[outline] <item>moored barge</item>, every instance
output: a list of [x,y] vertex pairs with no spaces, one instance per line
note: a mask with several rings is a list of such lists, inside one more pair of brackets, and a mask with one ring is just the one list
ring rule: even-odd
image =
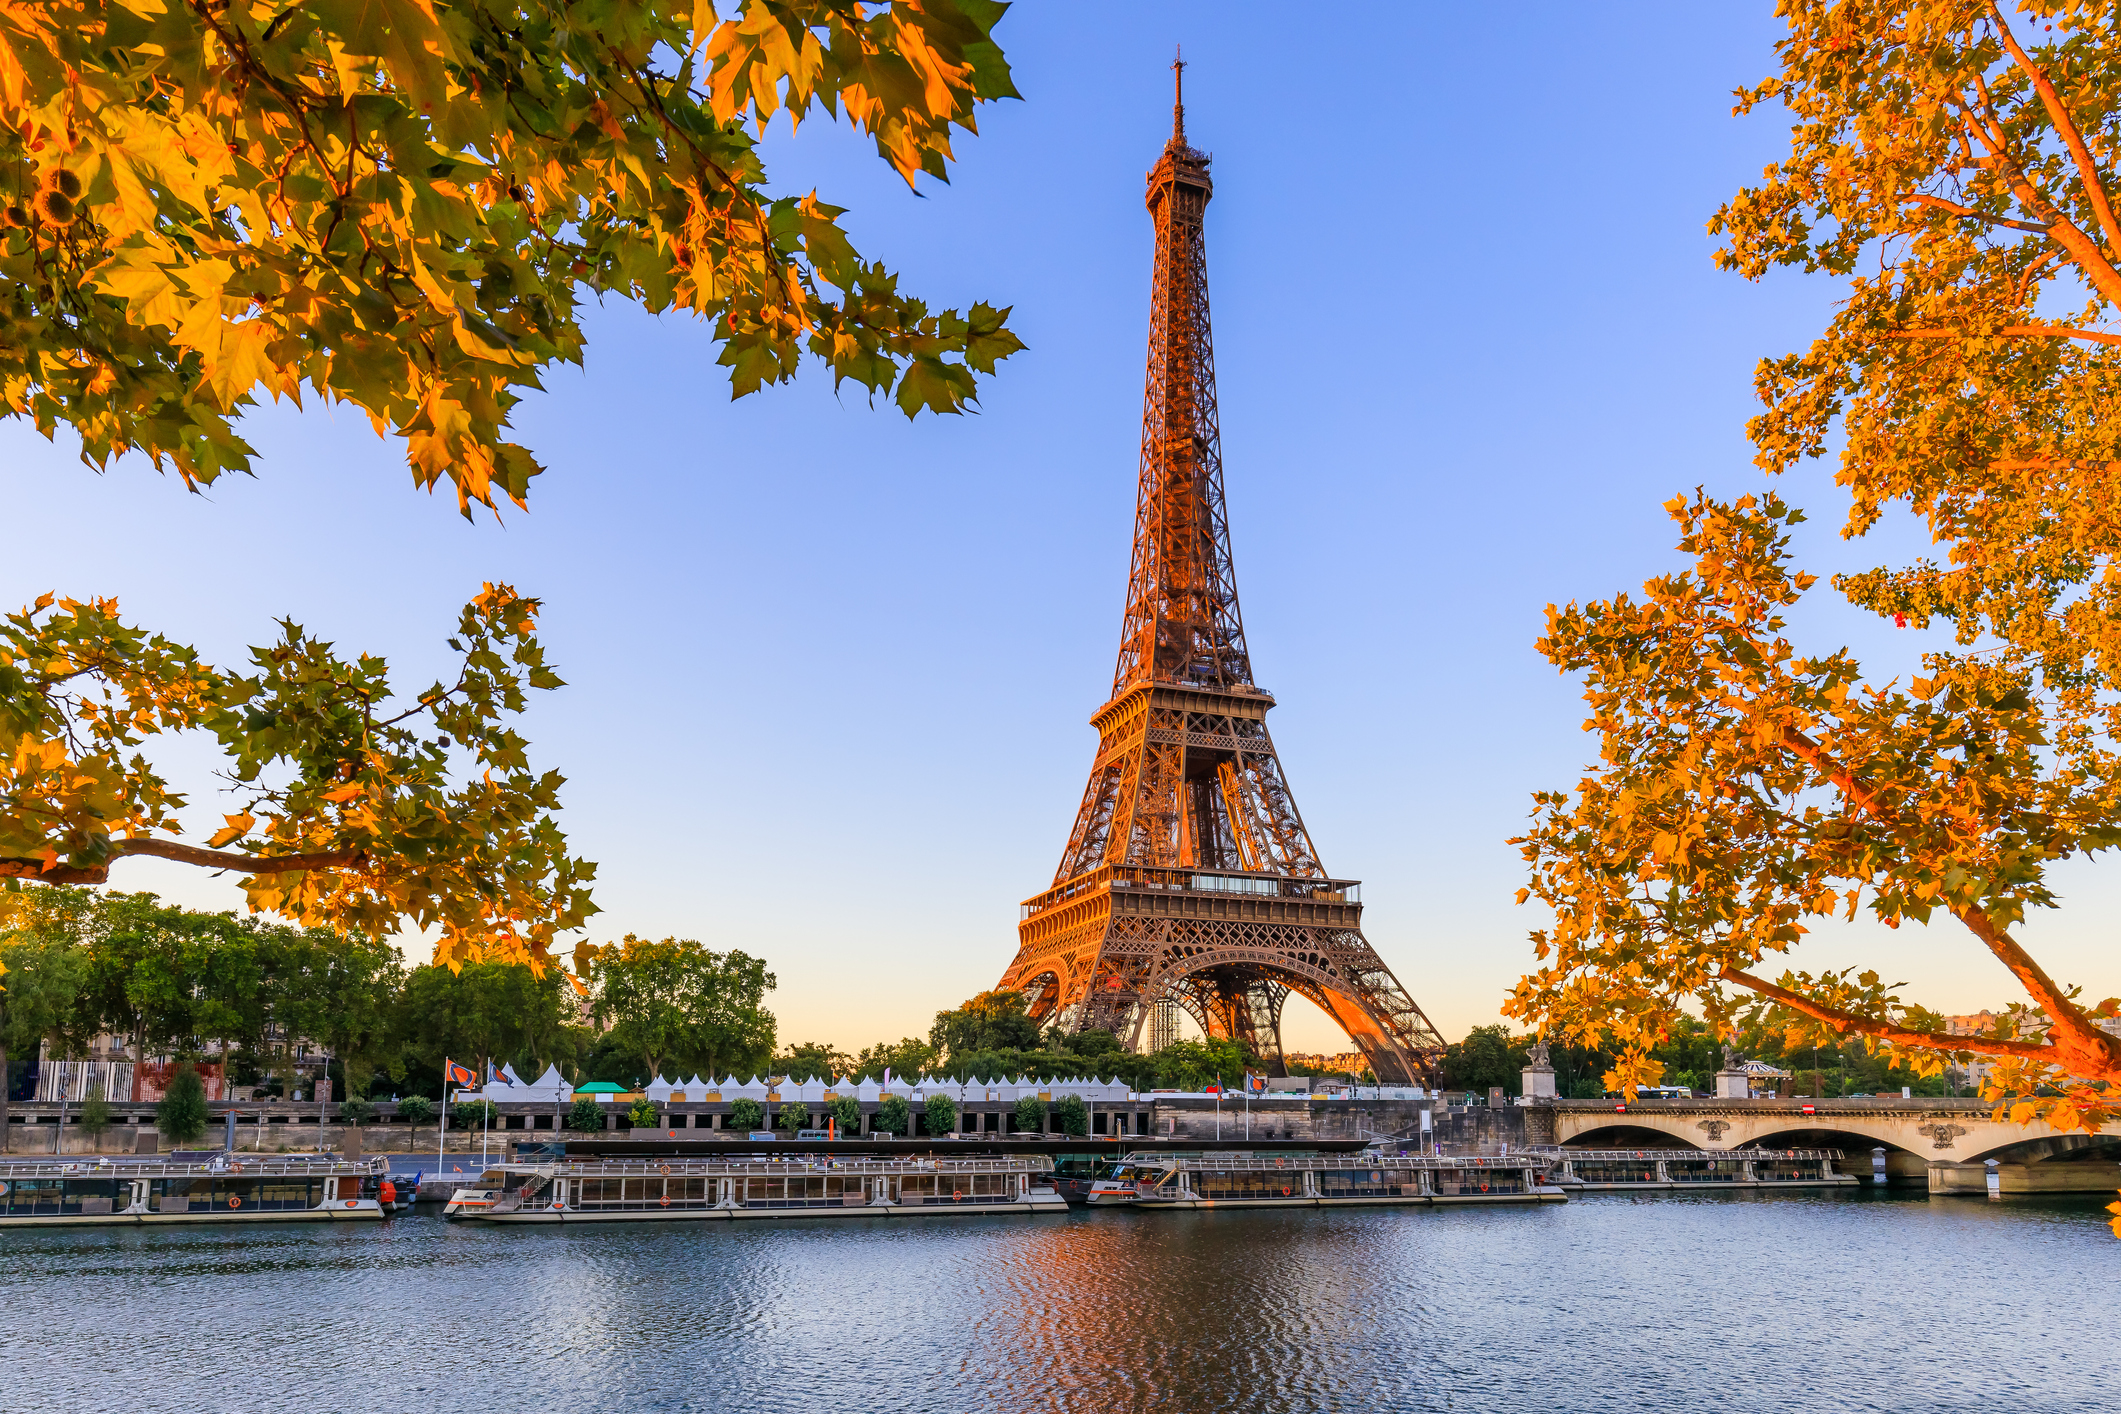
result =
[[1859,1178],[1835,1170],[1842,1153],[1829,1149],[1757,1149],[1706,1150],[1649,1148],[1636,1150],[1551,1147],[1535,1151],[1548,1166],[1552,1181],[1585,1191],[1664,1189],[1730,1190],[1843,1188],[1859,1186]]
[[226,1222],[347,1221],[378,1220],[386,1216],[379,1195],[388,1170],[387,1160],[312,1156],[217,1155],[210,1158],[111,1158],[80,1160],[0,1160],[0,1227]]
[[1093,1184],[1088,1205],[1150,1209],[1396,1205],[1434,1206],[1485,1203],[1565,1202],[1566,1192],[1544,1179],[1545,1159],[1528,1156],[1411,1156],[1373,1152],[1360,1154],[1130,1153],[1112,1177]]
[[852,1155],[840,1159],[825,1156],[637,1159],[595,1158],[499,1164],[486,1169],[477,1185],[460,1188],[444,1210],[449,1218],[506,1223],[539,1223],[1064,1213],[1068,1204],[1050,1184],[1051,1161],[1042,1155],[918,1159]]

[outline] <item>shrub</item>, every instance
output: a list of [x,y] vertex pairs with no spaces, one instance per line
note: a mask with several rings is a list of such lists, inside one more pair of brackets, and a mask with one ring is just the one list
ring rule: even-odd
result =
[[882,1100],[876,1113],[875,1126],[877,1132],[903,1136],[911,1131],[911,1112],[907,1101],[901,1096],[893,1095]]
[[739,1097],[731,1106],[730,1121],[734,1128],[749,1131],[756,1131],[764,1120],[763,1108],[758,1100],[747,1097]]
[[496,1111],[491,1102],[482,1101],[461,1101],[451,1106],[450,1113],[451,1122],[459,1128],[467,1130],[478,1129],[488,1123]]
[[861,1111],[859,1101],[851,1096],[839,1096],[829,1102],[827,1108],[842,1135],[859,1135],[861,1126]]
[[205,1130],[209,1118],[204,1085],[196,1072],[188,1063],[177,1070],[156,1110],[156,1125],[160,1135],[175,1147],[195,1141]]
[[957,1103],[947,1095],[935,1094],[927,1098],[924,1108],[928,1131],[932,1135],[946,1134],[955,1130],[957,1123]]
[[788,1128],[792,1131],[808,1127],[810,1120],[810,1113],[807,1103],[798,1100],[780,1104],[776,1124]]
[[579,1132],[601,1132],[604,1128],[606,1106],[590,1096],[576,1096],[568,1113],[567,1128]]
[[633,1127],[646,1129],[660,1127],[662,1118],[658,1106],[651,1100],[645,1097],[633,1101],[628,1111],[628,1120]]
[[410,1125],[416,1126],[432,1121],[436,1113],[436,1108],[433,1102],[423,1096],[409,1096],[397,1101],[397,1116]]
[[1044,1127],[1046,1112],[1045,1102],[1032,1095],[1019,1098],[1015,1106],[1014,1120],[1018,1131],[1041,1131]]
[[1086,1137],[1090,1128],[1090,1115],[1086,1104],[1078,1095],[1064,1095],[1052,1107],[1053,1118],[1059,1130],[1073,1137]]
[[99,1085],[88,1094],[83,1103],[78,1122],[81,1128],[92,1137],[99,1138],[109,1128],[112,1121],[111,1106]]
[[342,1123],[357,1126],[369,1123],[375,1118],[376,1108],[372,1103],[361,1099],[350,1099],[341,1103],[339,1107],[339,1114]]

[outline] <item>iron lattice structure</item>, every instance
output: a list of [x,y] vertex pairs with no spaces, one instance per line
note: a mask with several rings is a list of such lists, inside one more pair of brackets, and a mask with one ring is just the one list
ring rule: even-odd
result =
[[1361,933],[1357,883],[1327,876],[1288,787],[1264,719],[1275,700],[1253,682],[1236,591],[1222,477],[1203,227],[1212,188],[1208,157],[1185,140],[1181,89],[1171,138],[1146,181],[1156,243],[1137,509],[1122,638],[1110,698],[1091,720],[1101,736],[1081,805],[1051,889],[1024,902],[1019,952],[1000,985],[1025,992],[1033,1015],[1068,1030],[1107,1029],[1131,1051],[1167,1042],[1175,1008],[1183,1008],[1210,1037],[1240,1039],[1281,1072],[1280,1014],[1290,992],[1306,996],[1337,1020],[1386,1083],[1431,1079],[1445,1043]]

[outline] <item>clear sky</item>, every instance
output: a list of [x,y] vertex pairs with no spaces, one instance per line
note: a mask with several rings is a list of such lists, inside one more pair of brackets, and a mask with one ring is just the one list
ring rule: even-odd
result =
[[[1171,45],[1186,46],[1189,137],[1216,157],[1208,240],[1229,506],[1247,634],[1291,785],[1329,870],[1364,880],[1367,935],[1448,1036],[1487,1021],[1530,958],[1513,834],[1536,788],[1572,785],[1589,748],[1576,695],[1532,650],[1548,603],[1627,589],[1674,564],[1662,500],[1700,483],[1731,493],[1758,483],[1743,435],[1755,361],[1803,343],[1837,292],[1795,276],[1755,286],[1713,270],[1705,220],[1786,142],[1773,114],[1733,119],[1729,91],[1770,71],[1771,5],[1382,6],[1320,22],[1288,5],[1026,3],[999,29],[1027,101],[991,107],[949,185],[914,196],[848,132],[819,124],[768,146],[775,184],[846,205],[859,243],[936,304],[1007,303],[1029,348],[985,387],[978,416],[911,424],[818,376],[732,404],[704,325],[613,304],[591,318],[588,368],[557,370],[517,423],[548,465],[527,513],[469,524],[412,486],[399,449],[348,412],[264,410],[247,423],[262,470],[196,497],[140,464],[97,476],[20,424],[0,424],[0,602],[116,593],[129,615],[231,662],[286,614],[347,649],[385,653],[408,688],[432,679],[457,607],[489,578],[544,596],[547,651],[570,686],[537,702],[525,723],[536,764],[565,772],[563,826],[600,868],[593,936],[682,934],[770,959],[783,1038],[859,1045],[925,1030],[934,1012],[994,983],[1014,953],[1018,900],[1047,887],[1082,790],[1116,650],[1134,491],[1151,244],[1141,180],[1169,131]],[[1928,1004],[1961,1011],[2016,996],[1955,925],[1820,938],[1799,952],[1809,966],[1871,958]],[[2059,974],[2110,993],[2113,892],[2085,869],[2065,876],[2068,910],[2026,930]],[[1808,643],[1905,663],[1918,644],[1823,602],[1798,618]],[[1817,512],[1807,550],[1821,569],[1875,563],[1881,549],[1835,543],[1840,505],[1824,467],[1782,489]],[[130,860],[114,882],[199,906],[232,907],[236,891],[182,866]],[[1329,1022],[1292,1008],[1293,1049],[1343,1048]]]

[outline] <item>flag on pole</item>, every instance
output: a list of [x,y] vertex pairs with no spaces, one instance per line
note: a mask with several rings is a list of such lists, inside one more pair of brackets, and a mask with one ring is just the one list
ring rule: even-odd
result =
[[464,1087],[476,1086],[477,1080],[476,1073],[467,1067],[451,1062],[445,1062],[445,1079],[448,1084]]

